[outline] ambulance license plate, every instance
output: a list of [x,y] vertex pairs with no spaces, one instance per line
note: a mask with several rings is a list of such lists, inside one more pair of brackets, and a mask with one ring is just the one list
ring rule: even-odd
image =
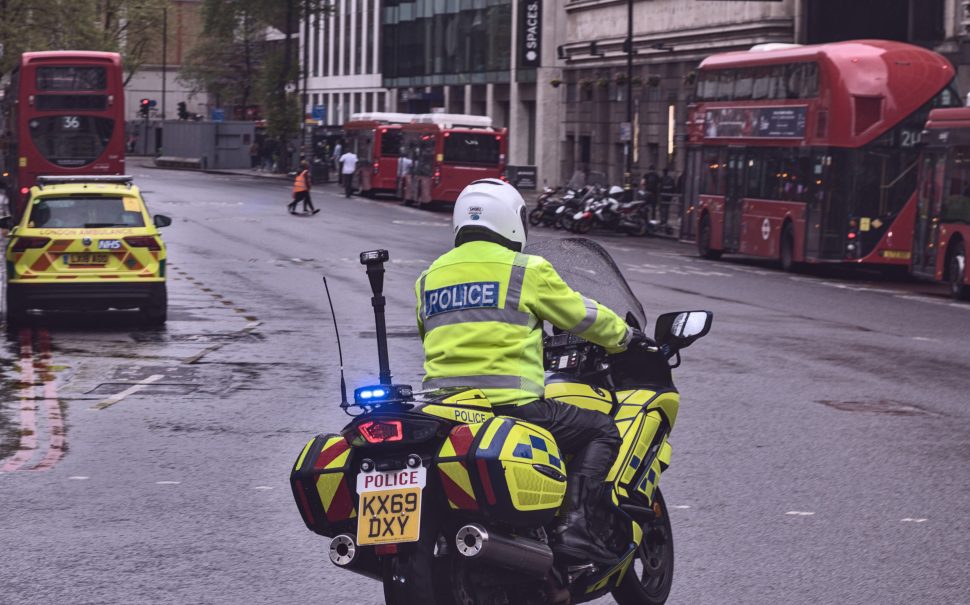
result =
[[367,473],[360,473],[357,478],[357,491],[359,495],[357,542],[360,545],[371,545],[413,542],[419,540],[421,493],[426,484],[427,469],[422,466],[417,468],[410,468],[392,471],[374,471]]
[[72,254],[67,254],[65,260],[68,265],[105,265],[108,261],[108,254],[100,253],[70,253]]

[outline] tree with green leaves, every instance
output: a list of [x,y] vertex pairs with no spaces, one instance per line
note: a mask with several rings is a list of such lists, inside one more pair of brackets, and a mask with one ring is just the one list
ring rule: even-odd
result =
[[156,49],[160,41],[165,8],[169,0],[0,0],[0,41],[3,45],[3,52],[0,58],[0,78],[16,67],[22,52],[52,50],[87,50],[117,52],[121,53],[127,82],[145,62],[147,56]]

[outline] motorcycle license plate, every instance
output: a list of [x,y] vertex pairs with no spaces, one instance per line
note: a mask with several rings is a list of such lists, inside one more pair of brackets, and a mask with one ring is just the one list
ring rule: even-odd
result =
[[422,467],[390,471],[374,471],[367,473],[360,473],[357,478],[357,491],[359,495],[357,541],[358,545],[372,545],[411,542],[419,540],[421,495],[426,482],[427,469]]

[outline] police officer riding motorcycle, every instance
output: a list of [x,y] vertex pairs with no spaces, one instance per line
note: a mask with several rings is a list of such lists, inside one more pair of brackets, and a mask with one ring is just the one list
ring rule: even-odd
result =
[[480,388],[491,402],[494,413],[522,419],[547,429],[564,452],[574,455],[568,465],[566,497],[553,551],[558,555],[609,563],[617,557],[589,529],[588,518],[605,492],[604,480],[621,444],[614,422],[605,414],[543,398],[543,321],[604,347],[610,354],[624,350],[634,340],[645,340],[642,333],[630,327],[611,310],[571,289],[544,258],[522,254],[527,235],[526,205],[515,187],[498,179],[482,179],[465,188],[456,201],[453,218],[456,247],[436,260],[417,280],[418,324],[425,351],[425,389],[460,386]]

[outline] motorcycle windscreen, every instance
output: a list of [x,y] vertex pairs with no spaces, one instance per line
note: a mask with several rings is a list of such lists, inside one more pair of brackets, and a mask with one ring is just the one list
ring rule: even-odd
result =
[[574,290],[592,299],[609,308],[628,321],[635,320],[639,329],[646,328],[645,312],[610,255],[602,246],[591,240],[583,238],[546,239],[529,244],[523,251],[527,254],[538,255],[549,261],[567,284]]

